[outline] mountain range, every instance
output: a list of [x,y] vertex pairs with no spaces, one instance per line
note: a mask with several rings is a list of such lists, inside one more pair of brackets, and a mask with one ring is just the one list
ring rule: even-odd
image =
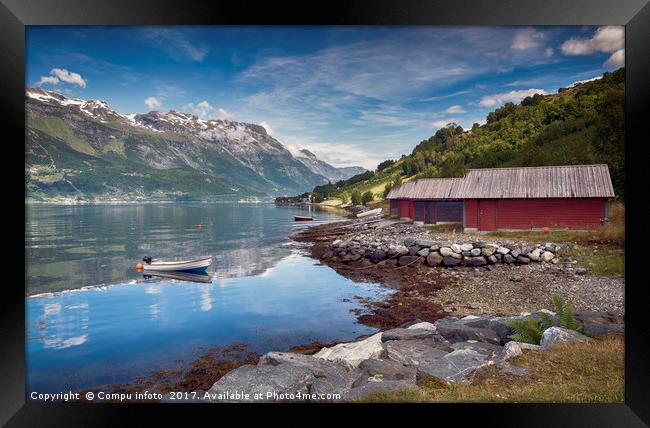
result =
[[194,115],[173,110],[166,112],[152,111],[141,114],[121,114],[113,110],[105,101],[70,98],[58,93],[30,87],[26,89],[26,197],[31,200],[161,200],[197,199],[210,200],[287,195],[305,192],[318,185],[345,179],[365,171],[362,167],[337,168],[319,159],[305,148],[294,156],[282,143],[272,136],[260,125],[220,119],[204,120]]

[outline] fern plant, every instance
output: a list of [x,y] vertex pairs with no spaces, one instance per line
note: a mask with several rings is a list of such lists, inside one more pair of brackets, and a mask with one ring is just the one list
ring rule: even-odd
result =
[[559,294],[554,294],[553,298],[556,314],[558,318],[560,327],[581,332],[582,332],[583,328],[579,321],[576,319],[574,309],[570,303],[566,302],[562,298]]
[[513,341],[523,342],[538,345],[545,330],[554,326],[558,326],[563,328],[582,332],[583,328],[579,321],[575,318],[574,307],[556,293],[553,297],[556,315],[555,319],[545,313],[539,313],[539,320],[530,316],[520,319],[513,319],[506,322],[508,326],[515,330],[513,334],[509,336]]
[[539,322],[532,317],[529,316],[521,319],[513,319],[506,322],[508,326],[512,328],[515,332],[509,337],[515,341],[539,345],[543,333],[546,328]]

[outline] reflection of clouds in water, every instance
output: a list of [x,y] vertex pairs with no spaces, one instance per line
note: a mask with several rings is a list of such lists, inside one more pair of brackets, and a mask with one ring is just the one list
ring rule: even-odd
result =
[[65,308],[66,310],[81,309],[88,309],[88,304],[86,303],[81,303],[81,304],[66,306]]
[[264,272],[269,268],[275,265],[286,256],[291,253],[291,249],[286,247],[282,247],[276,246],[242,248],[223,251],[216,254],[213,259],[214,273],[214,278],[231,278],[257,275]]
[[150,285],[145,289],[145,293],[148,294],[160,294],[162,290],[162,287],[159,285]]
[[88,334],[79,334],[88,330],[89,316],[89,306],[87,302],[65,304],[64,293],[54,298],[63,298],[63,306],[61,302],[52,303],[47,303],[42,306],[43,313],[38,319],[39,324],[45,326],[43,334],[35,339],[42,340],[43,348],[56,349],[62,349],[81,345],[88,340]]
[[202,285],[201,288],[201,310],[205,311],[209,311],[213,308],[211,292],[211,286],[209,285]]
[[87,341],[87,335],[81,335],[83,336],[78,336],[62,340],[59,338],[48,339],[44,339],[43,342],[44,348],[61,349],[67,348],[69,347],[81,345]]
[[157,303],[149,306],[149,313],[151,317],[152,320],[156,320],[160,311],[158,304]]
[[59,315],[61,311],[61,304],[59,303],[55,303],[51,304],[45,304],[43,308],[44,310],[44,316],[50,316]]

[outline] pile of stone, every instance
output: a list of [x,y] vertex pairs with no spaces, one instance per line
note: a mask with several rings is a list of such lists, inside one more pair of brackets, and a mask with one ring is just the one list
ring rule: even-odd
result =
[[[237,398],[230,401],[348,401],[378,390],[415,388],[419,379],[432,377],[448,382],[469,382],[480,368],[493,365],[502,373],[526,377],[531,375],[530,370],[510,364],[507,360],[527,350],[543,351],[560,342],[592,340],[578,332],[553,326],[544,332],[540,345],[536,345],[511,341],[509,337],[513,332],[507,320],[529,316],[540,319],[543,312],[555,318],[554,312],[543,310],[530,314],[523,314],[511,317],[469,316],[462,318],[447,317],[432,323],[415,321],[356,341],[322,349],[314,355],[277,352],[270,352],[263,356],[257,365],[246,365],[231,371],[214,384],[208,392],[210,397],[222,397],[234,392],[246,395],[248,399]],[[586,313],[586,322],[603,324],[598,334],[606,334],[623,330],[623,324],[613,324],[610,313]]]
[[327,251],[322,254],[321,259],[349,263],[366,259],[373,263],[381,263],[388,266],[416,266],[423,263],[431,267],[442,266],[483,266],[501,263],[510,264],[527,264],[534,262],[558,263],[558,253],[565,249],[565,245],[552,243],[538,244],[525,244],[519,245],[508,243],[485,243],[478,241],[467,243],[442,243],[427,239],[417,239],[410,237],[404,239],[398,244],[369,240],[364,236],[353,236],[346,239],[338,239],[333,242]]

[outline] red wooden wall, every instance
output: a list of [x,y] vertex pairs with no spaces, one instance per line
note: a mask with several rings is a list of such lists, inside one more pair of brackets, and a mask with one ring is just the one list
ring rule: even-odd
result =
[[466,217],[465,222],[465,228],[477,228],[481,230],[544,228],[542,227],[578,229],[600,227],[605,216],[605,210],[606,198],[581,198],[577,199],[563,198],[549,198],[547,199],[511,199],[483,200],[469,199],[465,200]]

